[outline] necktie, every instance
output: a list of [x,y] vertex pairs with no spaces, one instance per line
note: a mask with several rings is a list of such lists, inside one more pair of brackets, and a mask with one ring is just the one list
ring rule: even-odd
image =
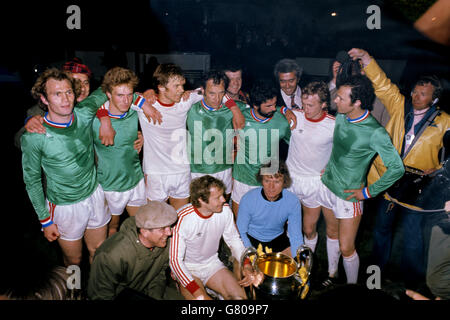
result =
[[300,108],[295,102],[295,95],[294,93],[291,97],[291,109],[301,110],[300,109]]

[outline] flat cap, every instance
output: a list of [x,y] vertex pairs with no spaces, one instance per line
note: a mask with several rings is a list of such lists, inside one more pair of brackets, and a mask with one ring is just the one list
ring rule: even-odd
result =
[[149,229],[165,227],[169,226],[175,223],[177,219],[177,214],[175,209],[170,205],[165,202],[155,201],[150,201],[145,205],[141,206],[138,210],[135,216],[136,226],[140,228]]

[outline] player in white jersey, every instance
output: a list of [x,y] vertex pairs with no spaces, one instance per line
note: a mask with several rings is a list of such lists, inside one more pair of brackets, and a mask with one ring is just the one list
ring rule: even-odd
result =
[[[185,81],[181,68],[173,64],[159,64],[154,74],[157,85],[157,96],[156,101],[153,105],[155,112],[160,115],[160,121],[150,121],[143,113],[139,114],[140,123],[143,131],[144,141],[143,171],[146,176],[146,192],[148,200],[167,201],[177,210],[189,202],[190,166],[187,151],[187,138],[186,123],[187,113],[194,103],[200,101],[203,97],[194,92],[190,94],[188,100],[182,100]],[[241,111],[231,99],[230,104],[226,104],[234,114]]]
[[298,196],[302,204],[304,243],[314,251],[316,247],[318,236],[316,229],[320,213],[323,212],[326,224],[328,261],[330,277],[335,276],[338,267],[337,262],[340,256],[339,251],[338,230],[332,210],[321,206],[317,200],[320,183],[320,177],[329,159],[332,148],[335,118],[326,112],[330,99],[330,95],[327,85],[323,82],[310,82],[303,90],[302,100],[303,110],[293,112],[297,117],[297,128],[292,133],[288,155],[287,163],[293,182],[289,190]]
[[225,186],[221,181],[211,176],[207,175],[193,180],[190,187],[191,203],[178,210],[178,221],[173,231],[173,237],[170,247],[169,260],[170,266],[180,285],[181,292],[186,299],[211,299],[206,291],[206,287],[221,295],[225,299],[247,299],[243,287],[257,282],[257,278],[249,262],[245,263],[242,271],[244,276],[240,281],[219,259],[218,254],[219,243],[222,236],[229,247],[234,258],[239,261],[245,249],[235,225],[233,213],[228,205],[224,205],[225,201],[224,194]]

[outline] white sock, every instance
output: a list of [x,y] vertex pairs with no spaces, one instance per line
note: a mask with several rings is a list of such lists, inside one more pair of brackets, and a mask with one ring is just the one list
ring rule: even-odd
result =
[[343,265],[346,273],[347,281],[348,284],[357,284],[359,266],[360,260],[359,262],[359,257],[356,251],[350,256],[348,257],[343,257]]
[[326,242],[328,261],[328,272],[330,277],[335,277],[337,273],[340,256],[341,254],[339,244],[339,239],[332,239],[327,236],[327,244]]
[[316,233],[316,236],[312,239],[308,239],[305,235],[304,238],[304,244],[307,246],[314,252],[317,244],[318,238],[318,233]]

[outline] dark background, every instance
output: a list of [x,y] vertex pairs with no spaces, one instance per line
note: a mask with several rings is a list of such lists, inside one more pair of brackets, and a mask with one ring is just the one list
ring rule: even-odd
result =
[[[370,0],[322,1],[288,0],[180,0],[87,1],[74,0],[70,1],[37,1],[30,3],[11,1],[1,4],[0,29],[2,44],[0,52],[0,94],[4,119],[2,127],[5,147],[3,167],[5,171],[3,182],[5,206],[2,219],[6,247],[40,235],[40,227],[28,198],[22,178],[20,150],[13,145],[13,135],[23,124],[26,110],[34,103],[29,92],[38,71],[49,65],[72,58],[75,51],[105,51],[104,64],[124,63],[121,52],[152,53],[187,52],[211,54],[211,68],[228,61],[240,60],[244,67],[244,90],[258,77],[272,77],[272,70],[276,61],[282,58],[310,57],[333,58],[339,50],[348,50],[354,47],[364,48],[377,59],[405,60],[406,66],[397,84],[405,94],[410,91],[412,82],[419,74],[432,73],[440,77],[446,90],[440,107],[448,111],[450,82],[449,69],[449,47],[432,42],[415,30],[411,24],[435,1]],[[81,30],[69,30],[66,26],[67,6],[77,4],[81,10]],[[366,13],[367,6],[377,4],[381,9],[381,30],[369,30],[365,24],[370,14]],[[315,77],[305,74],[301,84]],[[363,236],[370,238],[362,228]],[[332,11],[337,13],[336,17],[331,16]]]

